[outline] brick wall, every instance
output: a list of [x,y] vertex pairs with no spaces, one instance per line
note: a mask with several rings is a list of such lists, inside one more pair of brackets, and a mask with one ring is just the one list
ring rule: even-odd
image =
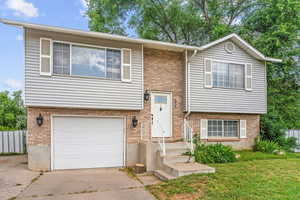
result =
[[[77,109],[54,108],[27,108],[28,117],[27,121],[28,133],[28,145],[50,145],[51,141],[51,115],[70,115],[105,116],[122,116],[126,117],[127,125],[126,123],[127,135],[127,139],[128,143],[135,143],[139,138],[139,127],[135,128],[131,128],[131,121],[133,116],[138,115],[138,111],[125,111],[103,110]],[[36,122],[36,117],[41,113],[44,119],[43,125],[39,127]]]
[[[184,63],[184,54],[182,53],[167,51],[150,49],[144,48],[144,89],[146,90],[158,92],[172,92],[172,126],[173,131],[172,138],[175,139],[180,139],[182,134],[182,124],[184,115],[183,111],[183,107],[184,83],[184,72],[185,68]],[[140,118],[145,121],[150,121],[151,117],[151,100],[145,102],[143,111],[141,111]]]
[[195,132],[199,134],[199,133],[201,129],[201,125],[200,120],[203,119],[208,119],[241,120],[246,120],[247,125],[246,123],[247,138],[245,139],[227,139],[216,140],[214,139],[202,140],[203,142],[214,143],[219,142],[232,146],[236,149],[251,149],[254,143],[255,139],[259,134],[260,128],[260,115],[252,114],[229,114],[219,113],[215,114],[207,113],[192,113],[189,118],[190,118],[193,127]]

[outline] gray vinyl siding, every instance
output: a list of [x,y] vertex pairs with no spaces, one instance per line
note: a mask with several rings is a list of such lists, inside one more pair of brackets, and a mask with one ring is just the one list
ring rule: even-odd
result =
[[[25,106],[58,107],[82,108],[107,109],[136,110],[142,109],[142,96],[143,92],[142,88],[143,84],[142,47],[141,45],[94,38],[82,37],[69,34],[65,34],[28,29],[25,29]],[[105,47],[122,48],[130,48],[132,51],[132,64],[131,68],[132,72],[132,81],[128,83],[120,81],[97,78],[90,78],[52,75],[52,77],[40,75],[40,37],[52,38],[51,39],[56,40],[93,45],[97,45]]]
[[[266,113],[267,106],[266,97],[266,78],[264,62],[258,61],[236,45],[234,53],[230,54],[225,51],[223,42],[197,54],[191,61],[190,85],[191,93],[191,112],[206,112],[229,113],[255,113],[259,114]],[[240,89],[212,88],[204,88],[204,59],[207,58],[242,63],[252,63],[252,91],[248,91]]]

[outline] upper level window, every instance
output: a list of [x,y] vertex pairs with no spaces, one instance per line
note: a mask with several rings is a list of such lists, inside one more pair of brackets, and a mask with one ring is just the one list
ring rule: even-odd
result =
[[[71,75],[82,76],[95,77],[106,78],[116,80],[121,80],[121,50],[115,50],[103,48],[97,48],[84,46],[74,45],[67,44],[54,42],[53,47],[53,74]],[[70,57],[70,51],[72,52]]]
[[88,48],[86,47],[79,46],[73,45],[72,48],[72,75],[85,76],[103,77],[104,79],[106,76],[106,63],[105,65],[106,57],[106,53],[105,49]]
[[70,75],[70,45],[61,43],[53,43],[53,73],[56,74]]
[[112,79],[116,80],[120,80],[121,78],[121,51],[119,50],[114,50],[108,49],[107,52],[106,62],[107,64],[107,73],[106,77]]
[[231,88],[244,89],[250,91],[252,90],[252,64],[250,63],[240,64],[229,62],[223,62],[205,58],[204,61],[204,86],[207,88]]
[[213,61],[212,64],[213,83],[213,87],[233,88],[244,89],[245,87],[245,75],[244,77],[245,69],[245,65],[239,64],[228,63],[218,62]]
[[[48,65],[44,64],[44,57],[50,59],[52,57],[52,64],[53,68],[52,73],[48,69],[47,75],[55,74],[62,75],[105,78],[114,80],[131,81],[131,49],[115,49],[96,47],[85,45],[72,44],[72,43],[55,42],[51,43],[51,39],[48,40],[41,40],[41,50],[44,50],[41,54],[41,75],[44,69],[50,68],[50,63],[48,60]],[[47,43],[49,47],[49,44],[53,44],[52,56],[50,54],[44,53],[46,49],[50,51],[51,47],[47,48]]]

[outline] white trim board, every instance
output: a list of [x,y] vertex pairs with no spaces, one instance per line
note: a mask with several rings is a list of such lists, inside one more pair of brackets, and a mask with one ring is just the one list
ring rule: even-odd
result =
[[207,44],[200,47],[195,46],[185,45],[159,41],[144,39],[137,38],[133,38],[117,35],[105,33],[95,32],[66,28],[51,26],[24,22],[5,19],[0,19],[0,22],[9,25],[20,27],[33,28],[33,29],[63,33],[78,35],[83,36],[100,38],[114,40],[121,41],[129,43],[144,44],[145,47],[170,50],[183,52],[185,50],[197,50],[202,51],[226,40],[231,39],[236,42],[241,46],[245,47],[246,51],[259,60],[274,62],[282,62],[282,60],[280,59],[267,57],[241,38],[235,33],[229,35]]

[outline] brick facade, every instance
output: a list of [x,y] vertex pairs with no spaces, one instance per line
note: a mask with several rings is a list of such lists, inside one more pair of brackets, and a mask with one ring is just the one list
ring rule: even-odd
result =
[[[135,128],[131,127],[131,123],[132,117],[137,115],[139,111],[124,111],[102,110],[78,109],[54,108],[27,108],[28,116],[27,123],[28,131],[28,145],[50,145],[51,141],[51,115],[74,115],[97,116],[120,116],[125,117],[127,122],[126,127],[127,139],[128,143],[132,143],[136,142],[139,138],[139,127]],[[44,119],[43,125],[39,127],[36,122],[36,117],[41,113]]]
[[[172,139],[176,140],[181,138],[182,132],[182,127],[184,114],[183,109],[184,82],[184,68],[185,70],[184,61],[184,55],[181,53],[159,50],[150,49],[144,48],[144,89],[146,90],[158,92],[172,92],[172,122],[173,128]],[[151,118],[151,102],[150,100],[144,104],[144,109],[141,113],[140,117],[142,121],[150,122]]]

